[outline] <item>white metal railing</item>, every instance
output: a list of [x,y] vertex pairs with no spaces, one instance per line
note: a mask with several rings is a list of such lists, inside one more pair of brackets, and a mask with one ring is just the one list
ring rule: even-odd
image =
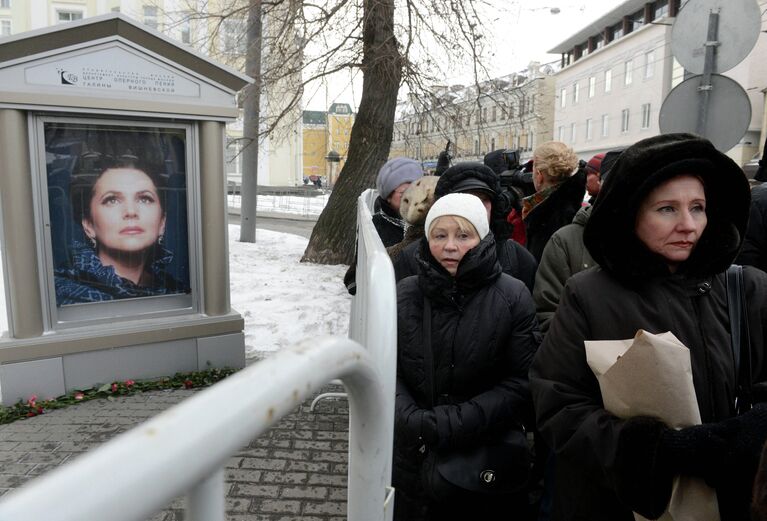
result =
[[324,337],[305,341],[245,369],[112,440],[99,448],[7,495],[0,502],[0,521],[79,521],[101,519],[113,521],[136,521],[145,519],[183,493],[187,498],[187,519],[194,521],[223,521],[225,517],[224,466],[228,458],[332,379],[341,378],[349,394],[350,427],[348,490],[348,521],[381,521],[391,518],[390,464],[391,460],[391,416],[386,408],[393,404],[393,395],[383,383],[383,372],[372,353],[352,340],[338,337]]

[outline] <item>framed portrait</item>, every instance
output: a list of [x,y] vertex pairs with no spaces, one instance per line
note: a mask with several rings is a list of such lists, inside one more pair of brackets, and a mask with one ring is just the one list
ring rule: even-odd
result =
[[193,126],[183,124],[110,122],[94,119],[39,117],[36,125],[41,171],[41,212],[46,232],[43,246],[46,261],[47,287],[53,323],[80,322],[195,309],[194,223],[190,216],[195,200],[190,166],[193,147]]

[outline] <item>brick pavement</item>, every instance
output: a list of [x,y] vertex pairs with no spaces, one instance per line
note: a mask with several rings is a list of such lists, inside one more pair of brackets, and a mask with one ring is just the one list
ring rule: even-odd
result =
[[[348,407],[345,399],[322,400],[312,413],[307,401],[268,431],[230,458],[225,470],[227,493],[227,519],[233,521],[341,521],[346,519],[346,493],[348,437]],[[94,400],[0,427],[0,495],[5,493],[103,443],[193,394],[197,390],[173,390],[144,393],[107,400]],[[152,517],[150,521],[183,521],[183,501],[179,498],[170,503],[167,508]],[[340,391],[339,386],[328,386],[322,391]]]

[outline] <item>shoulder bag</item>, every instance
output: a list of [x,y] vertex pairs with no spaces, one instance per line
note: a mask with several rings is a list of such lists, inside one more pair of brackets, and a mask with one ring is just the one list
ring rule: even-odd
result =
[[[523,491],[529,480],[531,465],[531,456],[524,428],[521,424],[512,427],[495,438],[476,446],[458,449],[442,450],[429,449],[423,463],[421,475],[425,491],[432,499],[441,500],[448,498],[458,489],[481,494],[511,494]],[[424,345],[424,376],[428,402],[431,408],[435,405],[434,361],[431,338],[431,304],[425,296],[424,301],[423,339]]]
[[751,347],[748,320],[747,305],[743,283],[743,268],[739,265],[731,265],[726,272],[726,282],[731,334],[731,345],[734,363],[735,377],[737,384],[734,405],[735,413],[739,415],[749,410],[753,405],[751,363]]

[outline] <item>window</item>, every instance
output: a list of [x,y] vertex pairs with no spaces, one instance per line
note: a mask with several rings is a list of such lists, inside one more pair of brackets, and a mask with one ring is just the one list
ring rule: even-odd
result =
[[575,143],[576,139],[576,123],[571,123],[570,136],[570,141],[571,143]]
[[589,78],[588,97],[593,98],[595,94],[596,84],[596,78],[593,76]]
[[471,114],[467,114],[466,121],[466,126],[470,126],[471,124]]
[[641,128],[644,129],[648,129],[650,126],[651,104],[647,103],[641,106],[642,115],[642,119]]
[[10,9],[11,7],[11,0],[0,0],[0,8],[6,9]]
[[491,142],[490,151],[495,150],[495,143],[496,141],[494,137],[492,139],[491,137]]
[[577,82],[573,84],[573,103],[578,103],[579,99],[579,83]]
[[623,31],[623,25],[622,21],[613,26],[612,29],[612,39],[615,40],[623,36],[624,32]]
[[644,9],[643,9],[633,14],[630,18],[631,31],[635,31],[643,26],[645,22],[644,17]]
[[602,134],[601,132],[602,137],[607,137],[609,132],[609,117],[607,114],[603,114],[602,117]]
[[[494,106],[492,107],[491,116],[491,121],[494,122],[497,120],[497,110],[496,106]],[[494,150],[494,147],[493,148]]]
[[180,40],[182,43],[189,44],[191,43],[191,22],[192,12],[185,12],[179,26],[180,34]]
[[657,20],[667,15],[669,10],[669,0],[657,0],[655,3],[654,19]]
[[474,142],[474,155],[477,156],[480,154],[480,147],[479,142],[480,141],[476,140]]
[[239,17],[229,17],[223,21],[223,48],[225,53],[236,55],[244,55],[247,50],[247,24],[246,19]]
[[57,23],[69,22],[83,19],[83,12],[74,10],[56,10],[57,19]]
[[592,133],[592,120],[593,119],[590,118],[586,119],[586,140],[589,141],[593,138]]
[[604,84],[604,89],[605,93],[606,93],[611,91],[612,77],[612,71],[613,70],[609,69],[605,71]]
[[506,106],[502,104],[500,107],[500,120],[505,120],[506,118],[506,110],[507,112]]
[[603,34],[599,34],[598,36],[594,37],[594,46],[595,50],[597,50],[603,48],[605,43]]
[[567,95],[566,90],[565,88],[562,88],[560,94],[560,105],[561,109],[566,107],[566,99]]
[[629,128],[629,109],[623,109],[621,113],[621,132],[625,133],[628,132]]
[[632,82],[633,64],[633,60],[627,60],[624,65],[624,85],[630,85]]
[[10,36],[12,33],[11,21],[9,20],[0,20],[0,37],[5,36]]
[[487,122],[487,109],[485,106],[482,110],[482,122]]
[[159,29],[158,18],[158,8],[155,6],[143,6],[143,23],[149,27],[155,29]]
[[655,62],[655,51],[650,51],[644,54],[644,59],[645,63],[644,72],[644,78],[647,79],[652,78],[654,74]]
[[563,142],[564,142],[565,138],[565,127],[563,126],[559,126],[558,129],[558,141]]

